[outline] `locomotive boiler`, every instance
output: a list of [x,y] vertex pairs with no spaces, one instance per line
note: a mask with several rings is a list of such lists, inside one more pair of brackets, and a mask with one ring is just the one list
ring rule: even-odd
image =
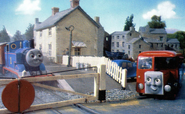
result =
[[18,78],[24,76],[31,76],[46,75],[47,73],[45,67],[46,66],[42,63],[43,61],[43,55],[41,51],[37,49],[34,49],[34,44],[33,40],[20,40],[22,41],[18,41],[7,43],[1,44],[0,47],[0,57],[1,55],[0,65],[3,74],[8,71],[8,72],[12,73],[14,78]]

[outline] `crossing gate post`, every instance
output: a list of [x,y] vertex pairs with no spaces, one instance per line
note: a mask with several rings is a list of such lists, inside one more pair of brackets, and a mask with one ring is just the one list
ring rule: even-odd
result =
[[122,72],[121,84],[124,89],[126,88],[127,82],[127,69],[123,69]]
[[101,103],[103,101],[101,100],[106,100],[106,65],[102,64],[103,65],[98,66],[98,72],[100,75],[100,77],[99,82],[100,80],[99,85],[100,83],[99,88],[99,94],[98,101],[99,99]]

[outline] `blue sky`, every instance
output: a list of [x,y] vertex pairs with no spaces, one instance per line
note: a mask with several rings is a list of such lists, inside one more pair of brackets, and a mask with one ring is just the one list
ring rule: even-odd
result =
[[[166,29],[175,29],[185,31],[185,10],[184,3],[185,5],[185,0],[80,0],[80,5],[86,13],[90,15],[94,19],[95,15],[100,17],[100,22],[104,28],[108,33],[112,33],[115,31],[122,31],[125,24],[126,17],[132,14],[134,15],[134,21],[136,30],[139,30],[139,27],[147,25],[147,22],[151,20],[152,15],[162,15],[162,21],[165,21],[167,26]],[[17,30],[21,31],[23,35],[29,25],[29,23],[34,24],[35,18],[39,18],[41,22],[48,18],[51,14],[51,7],[59,7],[61,11],[70,8],[70,0],[0,0],[0,29],[1,31],[4,25],[10,35],[14,35]]]

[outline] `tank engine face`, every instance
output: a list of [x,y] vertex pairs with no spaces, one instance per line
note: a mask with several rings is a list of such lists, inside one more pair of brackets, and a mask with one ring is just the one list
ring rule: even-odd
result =
[[32,49],[28,51],[26,55],[26,60],[27,64],[31,66],[32,67],[37,67],[41,64],[43,60],[43,56],[40,50],[34,49]]

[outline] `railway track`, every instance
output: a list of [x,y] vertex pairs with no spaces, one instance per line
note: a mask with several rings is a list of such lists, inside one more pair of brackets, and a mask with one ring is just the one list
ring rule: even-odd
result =
[[[61,92],[55,91],[54,91],[47,89],[35,86],[34,85],[35,93],[35,97],[34,101],[32,105],[42,104],[54,102],[67,100],[71,99],[75,99],[83,96],[75,95],[71,95],[68,93]],[[39,113],[48,114],[66,114],[70,113],[87,114],[97,114],[98,112],[94,110],[84,106],[80,104],[73,104],[71,105],[62,107],[46,109],[42,110],[38,110],[34,111],[26,112],[23,114],[41,114]],[[0,109],[3,108],[5,108],[1,100],[0,105]],[[2,92],[4,88],[5,87],[0,87],[0,96]],[[74,98],[69,98],[72,96]]]
[[[71,105],[57,108],[53,108],[41,110],[33,111],[29,112],[25,112],[25,114],[37,114],[41,113],[48,114],[65,114],[70,113],[87,114],[97,114],[98,112],[94,110],[84,106],[80,104],[73,104]],[[46,89],[38,87],[34,87],[35,89],[35,99],[33,103],[33,105],[37,104],[41,104],[53,102],[67,100],[69,100],[69,96],[71,96],[67,94],[69,93],[63,93],[59,92]],[[72,96],[76,98],[80,96]]]
[[[69,93],[63,93],[58,91],[54,91],[47,89],[35,86],[34,85],[35,93],[35,97],[34,101],[32,105],[36,105],[49,103],[68,100],[74,99],[83,98],[83,96],[77,95],[72,95]],[[57,108],[53,108],[41,110],[32,111],[28,112],[23,112],[26,114],[37,114],[41,113],[48,114],[61,114],[72,113],[89,114],[97,114],[98,112],[94,110],[84,106],[80,104],[74,104],[67,106],[65,108],[65,106]],[[47,81],[49,82],[40,83],[43,84],[49,85],[51,86],[58,87],[58,82],[56,81]],[[0,102],[0,108],[5,108],[2,102]],[[1,87],[0,90],[1,93],[4,87]],[[4,76],[0,77],[0,78],[4,79]],[[10,80],[12,77],[13,76],[10,76]],[[71,95],[72,97],[72,98],[70,97]]]

